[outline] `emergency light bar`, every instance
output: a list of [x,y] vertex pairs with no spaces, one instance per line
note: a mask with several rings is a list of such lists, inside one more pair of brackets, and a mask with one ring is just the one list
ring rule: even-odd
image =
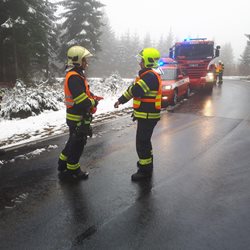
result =
[[177,62],[170,58],[162,58],[158,61],[158,65],[159,67],[165,65],[172,65],[177,64]]
[[187,38],[185,39],[184,40],[184,41],[188,41],[197,40],[207,40],[207,38]]

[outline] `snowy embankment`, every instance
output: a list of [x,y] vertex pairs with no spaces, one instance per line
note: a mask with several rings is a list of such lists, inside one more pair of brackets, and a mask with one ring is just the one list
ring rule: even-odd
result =
[[[6,92],[2,104],[2,109],[0,112],[0,127],[1,131],[0,136],[0,148],[4,149],[48,137],[64,133],[67,131],[67,127],[65,123],[65,107],[63,103],[63,86],[62,79],[57,79],[60,81],[53,86],[31,88],[27,88],[20,83],[15,89]],[[99,103],[97,112],[94,115],[94,121],[102,120],[106,113],[115,111],[113,106],[116,100],[129,85],[132,81],[132,79],[123,79],[115,74],[106,79],[94,78],[89,79],[91,91],[96,95],[105,97]],[[118,110],[131,106],[131,101],[125,105],[120,106]],[[28,117],[23,119],[15,117],[23,117]]]

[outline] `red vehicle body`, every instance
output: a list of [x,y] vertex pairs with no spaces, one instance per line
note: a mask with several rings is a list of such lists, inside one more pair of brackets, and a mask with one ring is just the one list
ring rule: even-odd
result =
[[190,79],[190,83],[191,89],[196,89],[205,88],[211,90],[216,81],[214,58],[219,57],[219,52],[220,46],[214,47],[214,42],[203,38],[197,38],[195,39],[187,39],[182,42],[176,42],[174,46],[170,50],[169,56],[178,62],[186,72]]
[[190,94],[190,91],[189,78],[182,69],[182,68],[177,62],[170,58],[162,58],[159,62],[160,68],[162,72],[161,76],[162,82],[162,107],[166,107],[168,104],[173,105],[175,105],[180,98],[184,96],[188,98]]

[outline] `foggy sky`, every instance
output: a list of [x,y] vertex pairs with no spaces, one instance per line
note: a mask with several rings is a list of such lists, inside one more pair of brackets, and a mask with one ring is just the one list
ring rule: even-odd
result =
[[247,39],[243,34],[250,34],[250,0],[238,0],[232,3],[224,0],[212,0],[208,1],[196,0],[134,0],[128,0],[124,1],[118,0],[98,0],[106,5],[105,9],[112,27],[116,34],[119,35],[126,33],[128,30],[132,33],[136,32],[143,37],[148,31],[153,39],[158,40],[161,35],[167,35],[171,29],[175,39],[182,40],[187,37],[205,37],[209,39],[213,39],[217,45],[222,45],[226,43],[231,43],[236,61],[243,53]]

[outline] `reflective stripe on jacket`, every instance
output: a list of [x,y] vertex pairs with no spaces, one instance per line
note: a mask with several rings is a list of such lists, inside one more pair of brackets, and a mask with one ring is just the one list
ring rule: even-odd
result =
[[[152,70],[148,70],[140,75],[140,77],[137,77],[134,84],[139,84],[139,85],[143,90],[145,94],[143,97],[139,98],[138,97],[134,97],[133,102],[134,113],[134,117],[144,119],[160,119],[161,101],[162,93],[161,80],[160,76],[156,72]],[[158,90],[151,90],[148,86],[142,79],[142,77],[148,73],[152,73],[157,77],[158,81]],[[149,110],[148,111],[146,107],[142,108],[143,103],[149,103],[154,104],[154,110]],[[127,93],[129,92],[128,90]]]

